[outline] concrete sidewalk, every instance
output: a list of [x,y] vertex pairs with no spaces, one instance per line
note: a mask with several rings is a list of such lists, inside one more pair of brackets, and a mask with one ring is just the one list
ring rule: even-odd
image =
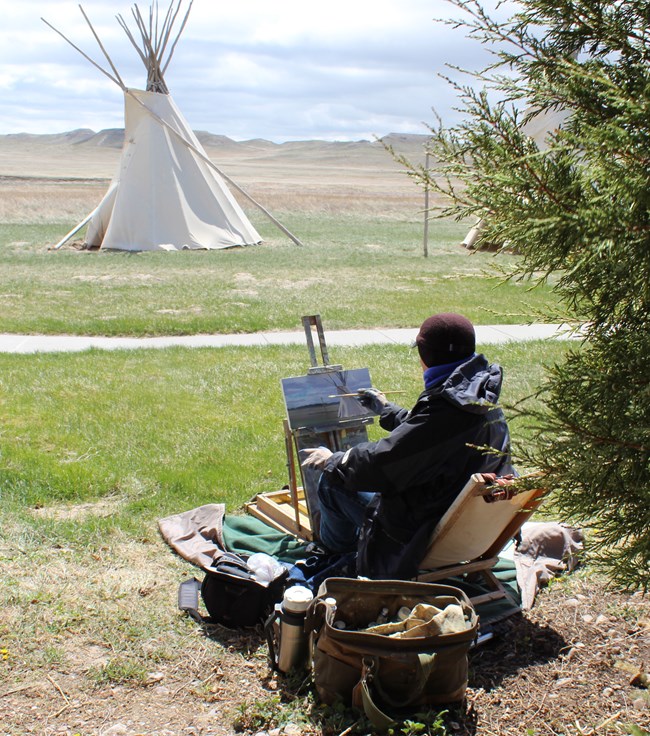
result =
[[[77,352],[92,349],[112,350],[121,349],[183,347],[206,347],[286,345],[297,344],[304,345],[306,341],[304,331],[242,334],[175,336],[138,338],[126,337],[96,337],[53,335],[49,336],[0,334],[0,352],[29,354],[51,352]],[[574,335],[567,326],[556,324],[534,324],[530,325],[476,325],[477,341],[479,345],[501,344],[514,341],[526,341],[542,339],[576,339]],[[361,346],[377,344],[411,345],[419,328],[405,329],[326,330],[325,335],[328,347],[343,346]]]

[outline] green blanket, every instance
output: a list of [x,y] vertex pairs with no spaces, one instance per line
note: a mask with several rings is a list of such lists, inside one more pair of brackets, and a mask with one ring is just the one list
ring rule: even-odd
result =
[[287,534],[276,530],[264,522],[250,515],[234,516],[225,516],[223,527],[223,538],[227,550],[240,554],[248,555],[258,552],[264,552],[284,562],[294,564],[297,560],[306,558],[306,544]]

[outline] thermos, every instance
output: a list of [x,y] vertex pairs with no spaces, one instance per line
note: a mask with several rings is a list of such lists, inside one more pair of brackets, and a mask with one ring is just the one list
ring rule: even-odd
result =
[[272,666],[284,674],[293,669],[307,668],[309,664],[310,653],[309,648],[309,635],[305,633],[304,627],[306,611],[313,597],[312,592],[304,586],[295,585],[288,588],[285,592],[282,602],[276,605],[274,612],[267,622],[265,626],[271,662]]

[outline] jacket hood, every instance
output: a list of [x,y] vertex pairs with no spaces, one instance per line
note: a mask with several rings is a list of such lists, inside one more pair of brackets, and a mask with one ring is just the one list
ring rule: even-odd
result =
[[503,376],[501,367],[497,364],[489,364],[483,354],[477,354],[457,368],[452,373],[440,386],[433,390],[432,394],[441,396],[454,405],[469,413],[485,414],[494,408],[498,401],[501,389]]

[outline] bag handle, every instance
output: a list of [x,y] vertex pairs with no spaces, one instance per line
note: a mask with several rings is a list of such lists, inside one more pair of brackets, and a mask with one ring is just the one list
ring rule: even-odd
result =
[[276,605],[264,624],[264,630],[269,652],[269,661],[271,669],[279,672],[277,664],[278,658],[275,649],[275,643],[273,633],[273,627],[279,612],[279,606]]
[[315,632],[319,631],[325,621],[328,608],[328,606],[322,598],[315,598],[310,604],[307,610],[304,628],[307,633]]
[[245,559],[234,553],[228,552],[224,552],[214,559],[213,559],[212,563],[208,568],[214,569],[218,570],[220,566],[225,565],[237,568],[243,572],[251,573],[251,571],[247,564]]
[[391,725],[395,723],[395,719],[393,719],[381,710],[373,699],[370,688],[372,684],[382,700],[393,707],[400,708],[408,706],[421,695],[431,674],[434,670],[437,656],[435,652],[430,654],[418,653],[416,669],[417,675],[414,691],[404,700],[396,699],[386,693],[378,678],[379,662],[376,657],[363,657],[362,661],[361,690],[361,697],[365,715],[375,727],[385,730]]
[[360,683],[361,687],[361,698],[364,714],[376,729],[383,731],[387,730],[397,722],[381,710],[376,704],[372,698],[367,680],[363,678]]

